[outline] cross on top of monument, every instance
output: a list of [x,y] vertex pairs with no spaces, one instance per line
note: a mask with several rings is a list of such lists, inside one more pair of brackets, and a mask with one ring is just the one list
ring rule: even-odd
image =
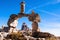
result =
[[25,4],[23,0],[20,4],[20,13],[24,13],[25,9]]

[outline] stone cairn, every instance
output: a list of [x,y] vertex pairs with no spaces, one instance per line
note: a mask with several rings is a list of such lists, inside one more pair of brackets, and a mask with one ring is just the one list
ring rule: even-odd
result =
[[[41,31],[38,31],[39,28],[38,28],[38,24],[40,22],[40,18],[38,14],[34,12],[33,10],[31,14],[25,14],[24,11],[25,8],[24,8],[25,7],[25,3],[24,2],[21,2],[20,6],[21,5],[21,10],[20,13],[17,14],[18,17],[20,18],[22,18],[22,17],[28,17],[29,21],[31,21],[32,22],[32,34],[31,37],[27,37],[30,38],[29,40],[32,40],[32,37],[36,38],[36,40],[43,40],[43,37],[45,40],[56,40],[54,39],[55,38],[54,35],[51,34],[46,32],[41,32]],[[8,23],[8,26],[10,22]],[[39,38],[41,38],[39,39]],[[15,15],[16,16],[16,15]],[[28,40],[28,39],[27,39]],[[35,39],[34,40],[35,40]]]

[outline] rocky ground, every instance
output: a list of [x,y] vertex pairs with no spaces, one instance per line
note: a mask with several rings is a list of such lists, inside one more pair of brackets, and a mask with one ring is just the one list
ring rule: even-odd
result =
[[[4,40],[60,40],[60,37],[55,37],[55,36],[52,36],[52,37],[46,37],[46,38],[35,38],[33,37],[29,34],[28,35],[23,34],[22,32],[18,32],[18,33],[11,33],[11,34],[9,34],[6,36],[4,38],[0,36],[0,40],[3,40],[4,39]],[[29,35],[30,35],[30,36]],[[3,39],[2,38],[3,38]]]

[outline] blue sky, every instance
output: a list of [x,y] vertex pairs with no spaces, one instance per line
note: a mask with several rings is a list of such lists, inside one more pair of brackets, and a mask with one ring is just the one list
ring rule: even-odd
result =
[[[24,0],[25,2],[25,12],[26,14],[30,14],[33,9],[36,13],[38,13],[39,14],[41,22],[39,23],[39,27],[42,32],[48,32],[57,36],[60,36],[60,31],[59,33],[60,27],[60,0]],[[2,25],[3,25],[7,26],[7,22],[9,18],[10,15],[13,14],[18,14],[20,11],[20,2],[23,0],[0,0],[0,29]],[[17,29],[21,29],[21,26],[23,22],[27,22],[26,23],[30,29],[31,27],[32,22],[29,21],[27,17],[22,17],[24,18],[21,18],[17,21],[19,22],[17,28]]]

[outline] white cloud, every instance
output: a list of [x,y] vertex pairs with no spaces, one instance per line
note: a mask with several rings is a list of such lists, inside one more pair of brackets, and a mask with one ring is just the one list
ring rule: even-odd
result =
[[57,0],[57,2],[60,2],[60,0]]
[[26,13],[29,13],[31,10],[36,9],[40,7],[46,6],[50,4],[49,2],[41,5],[39,5],[28,10]]
[[[56,36],[60,36],[60,23],[58,22],[48,22],[50,21],[46,22],[46,20],[42,20],[45,22],[40,22],[42,23],[38,26],[40,27],[42,32],[48,32],[55,35]],[[49,20],[50,20],[50,19],[49,18]]]
[[47,29],[49,28],[41,30],[44,32],[48,32],[56,36],[60,36],[60,29],[56,28],[52,29]]
[[49,12],[44,10],[39,10],[39,11],[49,14],[53,16],[60,17],[60,15],[58,15],[54,13]]
[[35,9],[46,6],[51,4],[55,5],[53,4],[57,4],[60,3],[60,0],[55,0],[51,2],[48,2],[44,4],[39,5],[28,10],[26,13],[29,13],[31,10]]
[[[55,35],[56,36],[60,36],[60,22],[55,22],[54,20],[52,21],[51,22],[49,18],[48,21],[44,19],[43,18],[39,26],[40,27],[42,32],[48,32]],[[54,19],[53,17],[52,19]],[[59,20],[58,18],[57,20]],[[55,17],[55,19],[56,19],[56,18]]]
[[58,4],[59,2],[59,0],[54,0],[54,1],[50,3],[52,4]]
[[46,23],[42,23],[45,27],[49,27],[60,28],[60,23],[50,22]]

